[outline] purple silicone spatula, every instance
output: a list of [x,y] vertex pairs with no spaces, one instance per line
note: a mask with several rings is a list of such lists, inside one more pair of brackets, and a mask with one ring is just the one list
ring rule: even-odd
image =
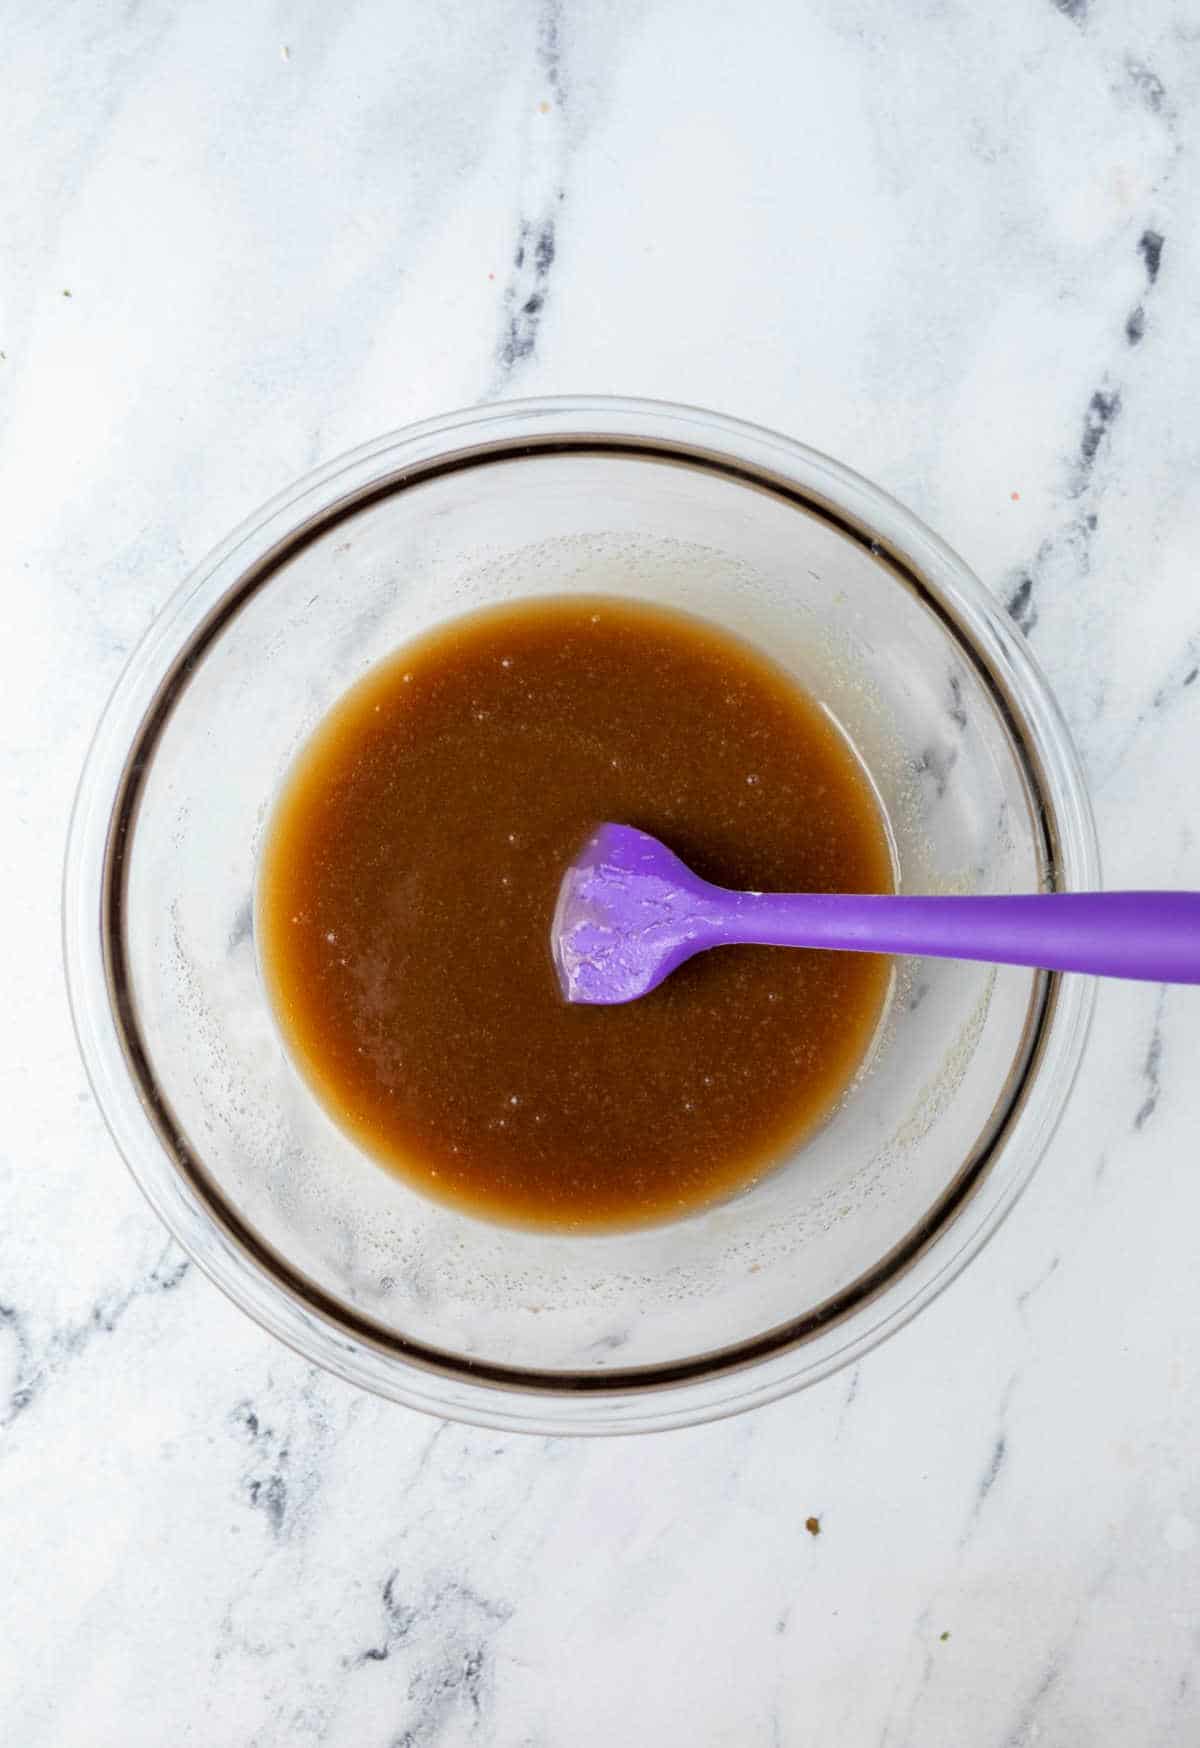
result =
[[610,822],[594,832],[562,880],[552,928],[552,950],[564,993],[573,1004],[613,1005],[645,996],[693,954],[721,945],[743,943],[944,957],[1155,981],[1200,984],[1200,892],[1149,891],[968,897],[735,892],[704,882],[655,837]]

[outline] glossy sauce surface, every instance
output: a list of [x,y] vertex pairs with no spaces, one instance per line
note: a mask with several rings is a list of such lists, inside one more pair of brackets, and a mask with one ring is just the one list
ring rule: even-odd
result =
[[826,1117],[860,1064],[881,1012],[889,964],[871,956],[737,946],[697,956],[648,998],[618,1008],[569,1007],[560,996],[548,936],[560,877],[591,827],[608,818],[658,835],[708,880],[756,890],[891,890],[887,836],[869,785],[839,729],[779,668],[725,631],[676,613],[605,597],[524,601],[452,622],[375,668],[336,704],[298,756],[272,815],[261,859],[256,926],[266,986],[292,1055],[327,1109],[367,1152],[421,1189],[482,1216],[513,1222],[599,1230],[676,1216],[725,1195],[764,1170]]

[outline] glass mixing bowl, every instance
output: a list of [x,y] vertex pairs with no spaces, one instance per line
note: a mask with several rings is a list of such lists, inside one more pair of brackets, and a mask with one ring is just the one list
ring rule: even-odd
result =
[[1061,1112],[1083,1047],[1092,994],[1088,980],[969,964],[901,961],[870,1060],[819,1135],[731,1201],[669,1224],[604,1236],[506,1229],[431,1202],[359,1153],[314,1100],[282,1051],[256,965],[252,896],[263,822],[285,767],[319,718],[364,669],[414,635],[461,611],[522,596],[581,591],[633,596],[693,611],[759,644],[829,706],[867,764],[890,822],[901,891],[1005,893],[1098,885],[1095,833],[1075,756],[1055,705],[1021,638],[962,562],[901,506],[839,464],[774,433],[686,407],[595,398],[514,403],[453,415],[379,440],[311,476],[241,527],[171,600],[120,678],[87,762],[72,824],[65,888],[66,956],[75,1026],[97,1099],[137,1180],[177,1240],[239,1305],[299,1352],[356,1384],[434,1413],[511,1429],[587,1432],[646,1430],[708,1419],[775,1398],[857,1358],[927,1303],[979,1251],[1025,1185]]

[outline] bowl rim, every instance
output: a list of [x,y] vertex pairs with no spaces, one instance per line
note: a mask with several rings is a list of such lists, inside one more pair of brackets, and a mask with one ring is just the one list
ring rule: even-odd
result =
[[862,1356],[933,1300],[995,1233],[1028,1182],[1059,1120],[1081,1059],[1094,999],[1094,980],[1045,974],[1035,984],[1021,1050],[978,1143],[933,1207],[896,1247],[827,1305],[732,1348],[633,1373],[540,1373],[471,1361],[396,1337],[310,1283],[263,1242],[216,1190],[154,1081],[126,989],[120,926],[123,873],[147,757],[199,655],[237,611],[298,549],[371,502],[441,474],[530,454],[619,452],[701,468],[784,498],[860,543],[941,618],[982,676],[1005,723],[1036,807],[1048,881],[1079,887],[1099,885],[1099,849],[1082,771],[1063,718],[1025,640],[963,561],[902,505],[852,470],[788,436],[720,414],[659,401],[565,395],[469,408],[385,434],[308,474],[245,520],[175,590],[127,662],[102,715],[84,766],[71,818],[63,885],[64,958],[73,1025],[97,1104],[133,1176],[178,1243],[235,1303],[304,1357],[367,1389],[436,1414],[508,1430],[611,1433],[651,1430],[721,1417],[789,1393]]

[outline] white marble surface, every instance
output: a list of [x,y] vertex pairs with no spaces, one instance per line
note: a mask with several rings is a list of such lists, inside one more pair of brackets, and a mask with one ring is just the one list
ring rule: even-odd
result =
[[607,1748],[614,1743],[931,1748],[1185,1744],[1200,1740],[1199,994],[1106,986],[1078,1093],[1033,1189],[987,1253],[932,1310],[852,1374],[733,1423],[635,1442],[551,1443],[439,1426],[315,1374],[237,1313],[169,1243],[115,1156],[76,1061],[59,967],[58,880],[67,809],[91,726],[128,650],[171,589],[230,525],[314,463],[386,428],[485,396],[589,389],[705,402],[791,431],[879,479],[938,527],[1018,613],[1064,702],[1091,776],[1109,884],[1200,884],[1200,585],[1200,25],[1189,1],[753,0],[457,0],[263,5],[68,0],[7,9],[0,95],[6,173],[0,184],[0,746],[5,926],[0,1192],[0,1736],[21,1748],[190,1744],[268,1748]]

